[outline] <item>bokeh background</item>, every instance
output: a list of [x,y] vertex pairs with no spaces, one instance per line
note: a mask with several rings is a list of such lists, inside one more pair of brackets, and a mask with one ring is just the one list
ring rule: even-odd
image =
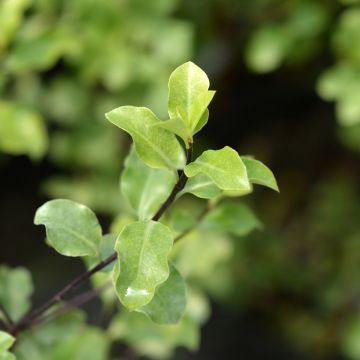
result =
[[[279,195],[262,188],[246,199],[264,225],[262,230],[234,239],[232,251],[214,271],[225,273],[226,284],[209,286],[213,314],[203,328],[200,349],[195,354],[180,349],[174,356],[178,359],[360,359],[360,2],[356,0],[94,0],[0,0],[0,262],[13,266],[26,266],[33,274],[36,292],[33,298],[36,304],[62,286],[84,267],[76,260],[60,257],[44,244],[44,232],[32,224],[34,212],[46,199],[60,197],[72,199],[90,206],[100,217],[105,228],[123,208],[119,195],[118,182],[123,160],[129,146],[129,138],[113,128],[104,118],[104,113],[116,107],[127,104],[148,106],[166,119],[167,79],[174,68],[188,60],[194,61],[206,71],[217,93],[211,105],[209,123],[196,140],[198,152],[207,147],[216,148],[229,144],[243,154],[253,154],[273,170],[278,180],[281,191]],[[96,302],[88,310],[96,312]]]

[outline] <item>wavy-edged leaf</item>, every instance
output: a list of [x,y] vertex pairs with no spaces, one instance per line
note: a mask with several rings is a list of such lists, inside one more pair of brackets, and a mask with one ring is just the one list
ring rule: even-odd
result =
[[192,134],[203,114],[206,110],[215,93],[214,91],[208,91],[209,87],[209,79],[204,71],[192,62],[187,62],[174,70],[169,79],[169,91],[168,108],[170,119],[176,118],[180,115],[190,133]]
[[[0,266],[0,302],[4,307],[13,321],[17,321],[30,309],[31,305],[29,299],[33,291],[33,285],[30,272],[26,268],[19,267],[11,269],[6,266]],[[0,319],[2,314],[0,309]]]
[[138,310],[140,312],[144,313],[153,321],[158,324],[175,324],[179,322],[185,311],[186,305],[186,294],[185,283],[182,277],[173,264],[169,264],[170,270],[169,276],[167,280],[156,288],[155,294],[153,298],[149,303]]
[[45,225],[48,243],[59,253],[66,256],[95,256],[99,255],[98,247],[101,241],[102,235],[102,231],[96,216],[88,207],[66,199],[55,199],[47,202],[38,209],[35,215],[34,223],[37,225]]
[[228,146],[227,146],[220,150],[208,150],[203,153],[193,162],[186,166],[184,170],[186,175],[191,178],[199,174],[204,174],[214,181],[217,187],[226,191],[235,191],[239,194],[249,192],[251,188],[247,175],[246,167],[237,152]]
[[149,220],[156,212],[161,205],[167,198],[171,191],[176,181],[175,173],[167,169],[157,169],[149,167],[142,161],[138,157],[133,148],[129,155],[125,161],[125,168],[121,177],[121,188],[122,192],[129,202],[131,206],[136,212],[140,220]]
[[15,342],[15,338],[9,334],[3,331],[0,331],[0,355],[1,355],[7,351],[13,344]]
[[266,187],[270,188],[278,192],[279,190],[275,177],[271,170],[265,165],[261,162],[252,158],[248,157],[242,157],[242,160],[246,166],[248,177],[251,183],[262,185]]
[[105,116],[109,121],[123,130],[130,134],[134,142],[136,152],[145,163],[151,167],[158,168],[164,168],[176,169],[181,167],[182,157],[183,152],[181,147],[174,134],[166,130],[156,126],[152,126],[160,121],[148,108],[129,106],[123,106],[108,112]]
[[122,304],[130,310],[134,310],[147,304],[151,301],[154,295],[156,287],[164,282],[169,277],[169,268],[167,259],[173,243],[173,236],[169,228],[162,224],[151,220],[146,221],[141,221],[125,226],[118,238],[115,247],[118,257],[113,276],[113,280],[116,292]]
[[202,226],[207,229],[213,231],[220,231],[237,236],[244,236],[256,229],[261,228],[261,224],[253,212],[245,205],[237,203],[224,203],[219,205],[206,216],[202,223]]

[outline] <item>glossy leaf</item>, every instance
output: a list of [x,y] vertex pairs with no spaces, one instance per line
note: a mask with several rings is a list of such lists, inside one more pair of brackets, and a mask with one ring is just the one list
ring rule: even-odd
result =
[[190,193],[200,198],[207,199],[211,199],[216,197],[222,194],[222,190],[217,186],[216,186],[214,182],[211,178],[203,174],[199,174],[195,176],[190,178],[189,178],[184,188],[179,195],[186,193]]
[[123,194],[137,214],[140,220],[149,220],[154,215],[161,205],[167,198],[171,191],[176,181],[175,173],[167,169],[157,169],[151,168],[138,158],[136,153],[133,148],[125,162],[125,168],[121,177],[121,189]]
[[231,191],[235,191],[239,194],[248,192],[251,187],[247,175],[246,168],[237,152],[231,148],[227,146],[220,150],[210,150],[206,151],[196,159],[196,160],[185,167],[185,174],[190,178],[200,174],[206,175],[213,180],[217,187],[223,190]]
[[202,223],[202,226],[207,229],[213,231],[220,231],[228,233],[232,235],[239,236],[244,236],[248,234],[252,231],[256,229],[261,228],[261,224],[252,211],[246,206],[242,204],[236,203],[225,203],[219,205],[206,216]]
[[118,339],[128,344],[135,349],[137,353],[159,359],[169,359],[177,346],[182,346],[190,350],[195,351],[199,345],[199,330],[198,326],[193,319],[188,316],[184,316],[178,324],[174,325],[158,325],[153,322],[143,314],[135,312],[130,313],[125,310],[119,315],[114,318],[109,329],[110,336],[114,339]]
[[140,158],[148,165],[155,168],[167,168],[174,169],[179,168],[182,164],[178,162],[181,157],[182,149],[174,134],[166,130],[153,125],[159,122],[155,115],[148,109],[143,107],[124,106],[107,113],[106,116],[108,120],[131,135],[133,139],[136,151]]
[[34,221],[36,225],[45,225],[46,229],[47,239],[50,245],[59,253],[66,256],[95,256],[99,255],[99,251],[98,247],[101,241],[101,228],[95,214],[87,207],[69,200],[61,199],[49,201],[40,207],[36,212]]
[[248,177],[251,183],[262,185],[270,188],[278,192],[280,191],[278,187],[277,182],[271,170],[261,162],[252,158],[246,157],[242,157],[242,160],[246,166]]
[[214,91],[208,91],[209,87],[209,80],[205,72],[192,62],[187,62],[176,69],[171,75],[169,81],[169,91],[168,108],[170,119],[181,117],[190,133],[191,136],[203,114],[206,110],[215,93]]
[[170,273],[167,280],[156,288],[155,294],[152,300],[146,305],[138,310],[139,311],[144,313],[153,321],[158,324],[177,324],[185,312],[186,304],[185,282],[174,265],[170,264]]
[[0,331],[0,355],[1,355],[7,351],[13,344],[15,342],[15,338],[9,334],[3,331]]
[[164,282],[169,277],[169,270],[167,258],[173,243],[173,236],[169,228],[160,223],[149,220],[137,222],[126,226],[120,234],[115,245],[115,249],[118,254],[118,259],[114,271],[113,280],[116,292],[122,304],[130,310],[134,310],[147,304],[151,301],[154,295],[156,287]]
[[[5,266],[0,266],[0,302],[4,307],[13,321],[17,321],[26,313],[27,313],[31,306],[29,299],[33,291],[33,286],[31,276],[27,269],[19,267],[11,269]],[[1,317],[1,309],[0,311],[0,319]]]

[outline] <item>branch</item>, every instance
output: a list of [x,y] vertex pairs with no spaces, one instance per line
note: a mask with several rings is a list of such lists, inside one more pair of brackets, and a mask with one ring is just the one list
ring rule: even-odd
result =
[[202,220],[206,215],[212,208],[211,206],[208,206],[204,208],[198,216],[197,215],[196,221],[193,226],[190,227],[182,232],[177,236],[175,237],[174,242],[174,243],[180,240],[190,233],[191,232],[197,227],[198,223],[202,221]]
[[[111,263],[116,260],[118,254],[114,253],[91,269],[83,273],[72,281],[49,300],[42,305],[31,312],[10,327],[10,333],[14,335],[32,326],[37,320],[40,317],[49,310],[52,306],[65,299],[68,294],[77,288],[90,278],[94,274],[101,270]],[[178,180],[169,196],[159,209],[152,219],[153,221],[157,221],[174,201],[177,195],[184,187],[188,179],[183,170],[180,171]],[[192,159],[192,143],[189,143],[189,148],[187,151],[187,157],[186,164],[190,163]]]

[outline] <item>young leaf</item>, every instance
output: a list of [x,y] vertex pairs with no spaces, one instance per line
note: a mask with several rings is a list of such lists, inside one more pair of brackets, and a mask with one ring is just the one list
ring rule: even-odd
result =
[[0,355],[0,360],[16,360],[16,359],[15,355],[7,351],[1,354]]
[[247,174],[246,168],[237,152],[228,146],[227,146],[220,150],[210,150],[206,151],[193,162],[186,166],[184,170],[186,175],[191,178],[199,174],[204,174],[214,181],[216,186],[223,190],[230,191],[235,191],[239,194],[248,192],[251,189]]
[[115,245],[115,249],[118,254],[118,259],[114,270],[113,279],[115,290],[122,304],[130,310],[136,309],[149,303],[152,299],[155,292],[155,288],[166,280],[169,275],[169,270],[167,258],[173,243],[173,236],[169,228],[160,223],[150,220],[137,222],[126,226],[120,234]]
[[168,108],[170,119],[181,117],[190,133],[192,135],[194,130],[203,114],[206,110],[215,93],[214,91],[208,91],[209,85],[209,80],[205,72],[193,63],[191,62],[187,62],[176,69],[171,75],[169,81],[169,91]]
[[272,172],[269,168],[259,161],[248,157],[242,157],[242,160],[246,166],[248,177],[251,183],[258,184],[268,187],[278,192],[279,190],[276,180]]
[[6,332],[0,331],[0,355],[2,355],[12,346],[15,341],[15,338]]
[[121,179],[121,188],[122,192],[129,202],[132,207],[136,212],[140,220],[149,220],[156,212],[160,206],[167,198],[176,182],[175,173],[167,169],[157,169],[151,168],[138,158],[136,153],[133,148],[129,155],[125,161],[125,167]]
[[148,165],[155,168],[164,168],[177,169],[183,165],[178,161],[181,159],[182,149],[174,134],[166,130],[153,125],[157,124],[160,120],[148,109],[143,107],[123,106],[108,112],[106,116],[108,120],[131,135],[133,139],[136,151],[141,159]]
[[[33,291],[33,286],[30,273],[27,269],[19,267],[17,268],[11,269],[5,266],[0,266],[0,302],[4,307],[13,321],[17,321],[29,310],[31,305],[29,301],[30,296]],[[0,319],[1,317],[1,309],[0,311]]]
[[193,177],[189,178],[184,189],[179,193],[179,196],[185,193],[190,193],[200,198],[207,199],[211,199],[216,197],[222,194],[222,190],[217,187],[212,179],[206,175],[201,173]]
[[189,134],[184,122],[183,121],[180,117],[179,117],[164,121],[160,121],[152,126],[155,126],[160,127],[169,131],[179,136],[184,142],[187,147],[188,145],[188,138],[191,137]]
[[149,303],[138,310],[140,312],[144,313],[153,321],[158,324],[177,324],[185,312],[186,305],[185,282],[174,265],[170,264],[170,273],[167,280],[156,288],[155,294],[153,298]]
[[47,239],[50,245],[59,253],[66,256],[97,256],[99,253],[98,247],[101,240],[101,229],[96,216],[90,209],[85,206],[69,200],[61,199],[49,201],[40,207],[36,212],[34,222],[37,225],[45,225],[46,229]]
[[235,203],[225,203],[217,206],[214,210],[209,213],[203,221],[202,226],[207,229],[213,231],[220,231],[228,233],[232,235],[239,236],[244,236],[246,235],[255,229],[260,228],[261,224],[252,211],[246,206],[241,204]]

